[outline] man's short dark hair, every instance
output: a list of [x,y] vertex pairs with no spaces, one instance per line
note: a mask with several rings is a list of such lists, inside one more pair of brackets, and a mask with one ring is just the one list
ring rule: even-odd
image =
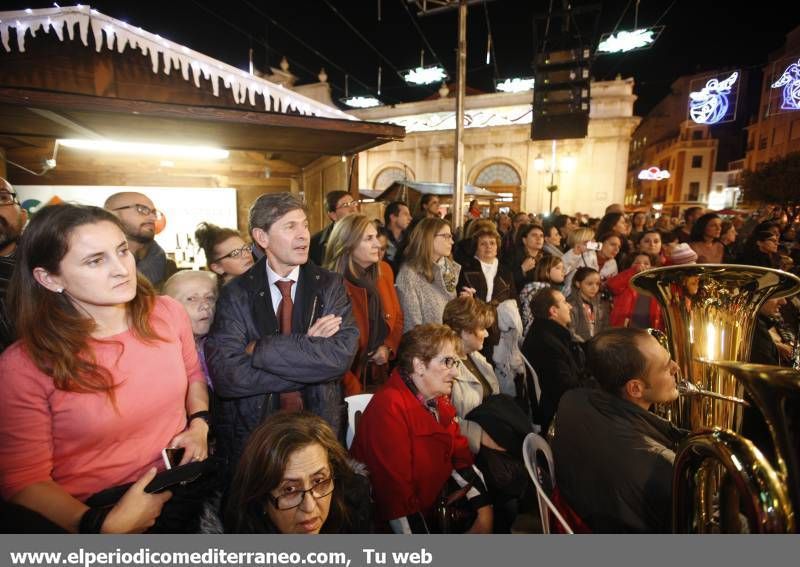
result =
[[251,235],[254,228],[259,228],[267,232],[271,226],[287,213],[298,209],[306,211],[306,207],[299,197],[291,193],[285,192],[279,193],[263,194],[257,198],[251,206],[249,212],[249,231]]
[[338,201],[342,198],[351,195],[347,191],[335,190],[337,191],[332,191],[325,196],[326,200],[326,204],[328,212],[335,212],[337,208]]
[[550,319],[550,309],[557,305],[556,289],[549,287],[548,288],[544,288],[537,292],[531,300],[530,307],[534,320],[545,320]]
[[683,216],[685,222],[689,222],[689,218],[698,211],[700,211],[704,208],[697,206],[693,206],[688,208],[684,211]]
[[420,203],[420,207],[422,208],[426,207],[429,202],[432,198],[437,197],[437,195],[435,194],[424,194],[421,196]]
[[553,226],[560,230],[566,225],[569,220],[569,216],[567,215],[557,215],[553,221]]
[[390,216],[398,216],[400,213],[400,208],[403,207],[409,208],[407,204],[403,202],[399,201],[393,201],[388,204],[384,212],[384,226],[389,228],[390,224]]
[[604,390],[615,395],[619,395],[624,386],[629,380],[639,377],[643,377],[646,373],[648,362],[647,358],[643,355],[640,348],[641,342],[650,335],[645,329],[619,327],[605,330],[597,334],[587,343],[586,354],[586,360],[587,368]]

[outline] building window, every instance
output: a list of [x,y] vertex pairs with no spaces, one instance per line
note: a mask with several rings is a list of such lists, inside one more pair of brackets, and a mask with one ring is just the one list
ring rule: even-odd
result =
[[394,166],[390,166],[380,171],[380,172],[376,177],[373,186],[373,190],[383,191],[389,188],[394,182],[408,179],[413,180],[413,177],[407,169]]
[[703,156],[701,155],[694,155],[693,157],[692,155],[691,166],[693,168],[701,168],[703,164]]
[[521,178],[514,168],[504,163],[495,163],[488,166],[481,171],[475,181],[474,184],[480,187],[487,185],[521,185]]
[[766,149],[767,145],[767,140],[766,136],[762,136],[759,140],[758,149],[762,150]]
[[699,130],[693,130],[692,133],[692,140],[701,140],[703,137],[703,131],[698,129]]
[[689,182],[689,190],[688,201],[698,201],[700,192],[700,182]]

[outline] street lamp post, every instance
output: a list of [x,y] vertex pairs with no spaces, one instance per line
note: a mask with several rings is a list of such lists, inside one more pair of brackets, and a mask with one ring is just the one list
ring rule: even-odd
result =
[[540,173],[550,173],[550,181],[546,188],[550,195],[549,202],[549,213],[553,212],[553,193],[558,190],[558,186],[555,182],[555,175],[563,173],[569,173],[575,169],[575,158],[569,153],[561,159],[560,168],[557,164],[557,144],[556,140],[552,140],[551,153],[549,163],[546,163],[540,152],[534,160],[534,167]]

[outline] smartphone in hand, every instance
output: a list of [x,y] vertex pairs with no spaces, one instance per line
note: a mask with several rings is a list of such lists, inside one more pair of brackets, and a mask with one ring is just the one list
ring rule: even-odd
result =
[[162,458],[164,462],[166,469],[168,470],[178,466],[180,463],[186,448],[180,447],[178,448],[164,448],[162,451]]

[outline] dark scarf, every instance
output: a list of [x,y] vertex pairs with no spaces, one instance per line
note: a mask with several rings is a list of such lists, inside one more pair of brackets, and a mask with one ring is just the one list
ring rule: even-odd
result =
[[369,326],[369,332],[367,352],[369,356],[376,351],[384,342],[388,333],[388,328],[386,324],[383,307],[377,290],[373,272],[363,270],[356,266],[357,274],[350,270],[346,270],[345,276],[350,283],[366,290],[367,294]]

